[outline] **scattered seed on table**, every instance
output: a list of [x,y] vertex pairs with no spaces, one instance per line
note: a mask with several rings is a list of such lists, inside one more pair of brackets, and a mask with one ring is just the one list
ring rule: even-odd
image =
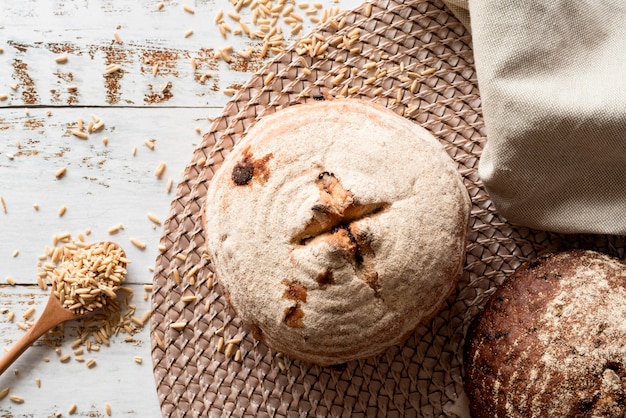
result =
[[67,168],[65,167],[63,167],[56,171],[55,176],[58,179],[62,178],[66,173],[67,172]]
[[190,37],[193,33],[193,30],[189,30],[184,33],[184,37],[186,38]]
[[115,234],[121,230],[125,229],[124,228],[123,224],[119,224],[119,225],[114,226],[110,228],[109,228],[107,232],[110,234]]
[[3,212],[6,214],[7,212],[7,206],[4,197],[0,195],[0,204],[2,207]]
[[135,355],[134,360],[137,364],[142,364],[142,357],[138,356],[136,356]]
[[195,10],[190,6],[186,4],[182,6],[185,12],[192,14],[195,14]]
[[169,178],[166,185],[166,192],[169,194],[171,192],[173,184],[173,179]]
[[22,318],[27,319],[28,319],[34,314],[35,310],[35,308],[34,307],[30,307],[29,309],[25,311],[22,315]]
[[68,57],[66,55],[63,55],[56,57],[55,60],[57,63],[66,63],[68,61]]
[[15,281],[12,277],[7,277],[6,280],[7,283],[12,286],[15,286],[16,282]]
[[75,136],[81,139],[88,139],[88,134],[79,130],[72,130],[70,133]]
[[86,363],[86,366],[89,368],[95,367],[96,363],[95,359],[91,358],[93,359],[89,359]]
[[112,74],[120,71],[121,69],[120,65],[112,64],[108,66],[107,66],[105,70],[105,73],[108,74]]
[[155,215],[151,213],[148,213],[147,216],[149,220],[158,225],[161,225],[161,220]]
[[116,31],[112,33],[114,34],[113,35],[115,39],[118,44],[121,44],[122,42],[121,38],[117,31]]
[[4,399],[8,394],[10,390],[8,387],[6,387],[0,391],[0,400]]
[[153,139],[148,139],[144,140],[144,143],[149,149],[154,150],[155,146],[155,140]]
[[107,416],[111,416],[112,410],[111,412],[111,407],[108,403],[106,404],[105,405],[105,411],[107,415]]
[[163,162],[161,162],[154,172],[154,176],[155,176],[160,179],[162,176],[166,168],[166,164]]
[[15,250],[12,254],[12,257],[17,257],[19,254],[19,250]]
[[131,237],[130,240],[131,243],[136,247],[141,250],[142,250],[146,249],[147,245],[144,243],[136,239]]
[[65,354],[61,356],[60,355],[59,361],[63,363],[64,363],[70,360],[70,358],[71,358],[69,354]]
[[77,406],[76,404],[72,404],[68,410],[68,414],[71,415],[73,415],[76,411],[77,410]]
[[161,3],[158,3],[156,7],[157,7],[157,10],[161,10],[164,6],[164,3],[160,2]]
[[9,395],[9,398],[12,402],[20,404],[24,403],[24,398],[21,397],[16,395]]
[[67,91],[72,92],[76,92],[78,88],[76,85],[70,85],[68,86],[67,87]]
[[36,384],[39,389],[41,386],[41,380],[40,378],[36,378],[35,381]]
[[65,215],[67,209],[65,205],[64,205],[59,209],[58,216],[60,217],[64,216],[64,213]]

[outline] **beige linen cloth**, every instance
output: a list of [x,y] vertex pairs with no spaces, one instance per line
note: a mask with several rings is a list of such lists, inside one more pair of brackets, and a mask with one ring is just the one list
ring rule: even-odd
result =
[[453,13],[466,25],[471,25],[478,82],[481,93],[487,140],[479,165],[479,174],[499,213],[514,224],[563,233],[587,233],[626,234],[626,0],[469,0],[469,14],[467,0],[445,0]]

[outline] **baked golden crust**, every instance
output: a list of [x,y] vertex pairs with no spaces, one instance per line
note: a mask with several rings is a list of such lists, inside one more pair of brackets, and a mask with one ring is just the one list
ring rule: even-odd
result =
[[384,108],[364,101],[351,99],[311,103],[290,107],[260,120],[225,159],[209,186],[205,219],[208,247],[218,280],[239,316],[253,328],[256,337],[275,349],[296,358],[324,365],[339,363],[380,353],[391,345],[401,342],[419,325],[434,315],[454,288],[463,268],[471,204],[465,188],[453,162],[435,138],[422,128]]
[[471,413],[474,418],[591,417],[623,418],[626,414],[626,265],[621,261],[596,252],[577,250],[550,254],[522,266],[493,294],[482,313],[475,318],[469,329],[465,349],[465,386],[470,402]]

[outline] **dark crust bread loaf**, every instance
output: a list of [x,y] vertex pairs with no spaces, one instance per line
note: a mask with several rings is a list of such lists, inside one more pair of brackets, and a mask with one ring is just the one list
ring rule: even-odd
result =
[[470,402],[471,413],[474,418],[587,417],[626,417],[626,265],[620,260],[592,251],[575,250],[550,254],[520,267],[491,297],[482,313],[475,318],[469,329],[465,349],[465,386]]

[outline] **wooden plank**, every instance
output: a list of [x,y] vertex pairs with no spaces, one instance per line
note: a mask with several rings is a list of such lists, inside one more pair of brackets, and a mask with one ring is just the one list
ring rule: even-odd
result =
[[[9,95],[3,106],[63,105],[148,106],[223,106],[229,98],[222,91],[227,88],[237,87],[246,82],[252,73],[263,65],[265,58],[275,55],[270,51],[266,57],[261,56],[263,42],[260,36],[248,36],[242,30],[241,22],[252,32],[262,32],[267,24],[259,14],[260,8],[243,7],[236,13],[236,7],[231,2],[189,2],[194,14],[186,12],[181,3],[169,2],[159,11],[154,0],[90,2],[83,0],[40,2],[31,1],[15,2],[3,1],[3,22],[0,28],[0,46],[5,51],[0,56],[0,93]],[[282,37],[288,45],[315,26],[314,20],[338,11],[340,6],[326,0],[323,8],[315,7],[312,2],[301,2],[306,8],[295,7],[293,12],[301,21],[277,11],[274,15],[283,33],[274,36]],[[226,62],[217,51],[231,47],[232,62]],[[341,8],[350,8],[358,4],[357,0],[342,0]],[[120,65],[120,72],[106,74],[108,64]],[[222,9],[224,23],[216,24],[215,19]],[[241,51],[251,51],[250,59],[236,55]],[[67,63],[58,63],[54,60],[60,56],[67,56]],[[292,35],[292,29],[301,23],[303,29]],[[222,36],[220,28],[229,27],[231,31]],[[118,33],[121,43],[116,41],[113,33]],[[152,72],[155,65],[159,66],[155,77]],[[232,19],[235,13],[241,16],[240,20]],[[10,88],[11,83],[20,86],[15,90]],[[76,91],[67,91],[70,86],[76,86]],[[212,76],[205,80],[202,76],[208,73]],[[193,58],[198,68],[191,67]],[[265,17],[269,23],[273,17],[269,15]],[[170,86],[164,93],[161,86]],[[236,30],[242,31],[240,35],[234,35]],[[191,29],[192,35],[184,36]]]
[[[6,397],[0,401],[0,416],[19,417],[52,417],[57,410],[67,416],[67,411],[74,402],[78,406],[75,416],[105,416],[105,402],[110,404],[113,416],[156,417],[160,415],[151,366],[149,326],[144,327],[128,341],[124,341],[128,334],[120,334],[111,338],[110,346],[101,345],[99,351],[88,351],[83,347],[84,354],[74,355],[71,345],[77,335],[75,322],[66,323],[63,338],[52,338],[47,345],[41,339],[26,351],[0,378],[0,389],[9,388],[11,394],[24,398],[24,404],[16,404]],[[9,347],[25,332],[16,326],[16,322],[26,322],[21,316],[30,306],[35,308],[34,320],[42,311],[48,296],[37,288],[30,286],[0,287],[0,298],[4,308],[15,313],[15,319],[9,322],[7,313],[0,313],[1,347]],[[136,295],[133,299],[139,317],[150,308],[150,301],[143,299],[143,286],[132,285]],[[55,350],[56,343],[62,354],[70,354],[70,361],[60,362],[60,355]],[[96,363],[94,367],[88,368],[85,362],[93,357]],[[134,360],[136,356],[141,357],[141,365]],[[40,379],[41,387],[37,386],[36,379]],[[76,361],[82,355],[84,362]]]
[[[51,116],[46,116],[47,109],[30,109],[28,117],[22,109],[5,109],[0,109],[0,193],[6,205],[6,214],[0,207],[0,283],[11,277],[21,284],[36,284],[37,263],[46,246],[51,246],[54,235],[70,232],[75,236],[89,228],[93,232],[86,239],[90,242],[111,239],[123,246],[132,262],[128,267],[129,283],[149,283],[153,274],[147,269],[154,264],[162,227],[149,220],[147,214],[152,213],[163,222],[167,217],[177,182],[202,136],[194,130],[205,132],[210,126],[209,115],[217,113],[220,109],[65,108],[51,109]],[[69,133],[77,128],[77,118],[82,118],[86,127],[92,113],[106,123],[101,131],[91,134],[87,140],[80,139]],[[161,178],[154,177],[154,172],[160,163],[166,163],[166,169]],[[130,243],[131,237],[147,244],[146,250],[140,250]],[[125,228],[113,236],[107,232],[110,228],[121,223]],[[54,175],[64,166],[67,172],[60,180]],[[148,148],[143,141],[154,140],[154,150]],[[169,194],[165,188],[170,178],[174,184]],[[68,208],[61,218],[58,213],[62,205]],[[103,145],[102,138],[108,138],[108,145]]]

